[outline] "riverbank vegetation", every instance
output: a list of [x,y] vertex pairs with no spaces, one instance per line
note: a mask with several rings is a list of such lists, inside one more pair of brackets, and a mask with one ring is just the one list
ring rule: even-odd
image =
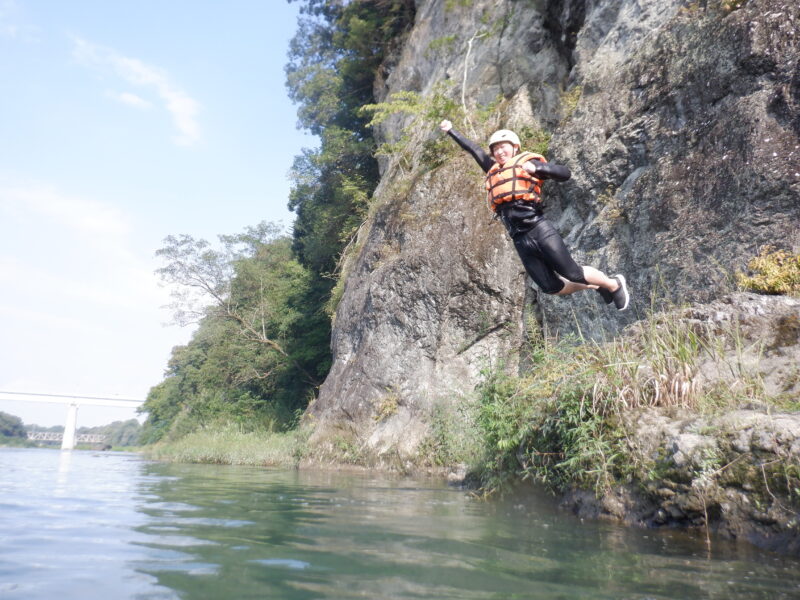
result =
[[262,466],[282,468],[295,468],[305,453],[306,434],[304,430],[298,428],[285,432],[263,431],[248,431],[231,424],[226,426],[199,429],[173,441],[164,442],[146,448],[145,452],[147,456],[156,460],[166,460],[175,462]]
[[27,440],[27,433],[23,421],[18,417],[4,412],[0,412],[0,435],[5,441],[20,440]]
[[[617,485],[656,479],[664,457],[651,454],[636,441],[641,414],[651,409],[672,417],[698,415],[710,418],[746,407],[768,411],[799,410],[798,399],[792,395],[768,394],[752,356],[761,352],[761,348],[746,347],[736,325],[726,327],[681,316],[680,309],[654,314],[634,326],[629,334],[607,343],[539,340],[531,349],[529,374],[517,377],[506,374],[502,369],[488,371],[477,389],[476,422],[485,443],[485,455],[475,471],[486,492],[502,489],[508,482],[531,478],[559,491],[574,487],[588,488],[600,495]],[[796,494],[800,482],[795,475],[776,487],[785,493]],[[787,462],[784,466],[791,473],[795,467]]]

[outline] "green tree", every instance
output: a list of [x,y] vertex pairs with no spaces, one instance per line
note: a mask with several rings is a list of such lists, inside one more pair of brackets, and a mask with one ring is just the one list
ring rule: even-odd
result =
[[23,422],[19,417],[0,411],[0,436],[22,438],[27,438],[27,433]]
[[175,321],[182,325],[208,317],[230,321],[235,324],[235,335],[244,341],[263,346],[272,361],[255,370],[253,377],[265,377],[281,363],[288,362],[310,382],[314,383],[314,378],[302,364],[289,354],[284,341],[293,324],[300,316],[293,297],[307,285],[305,270],[291,255],[287,239],[279,237],[280,227],[263,222],[257,226],[247,228],[243,234],[219,236],[222,246],[219,250],[212,249],[207,241],[195,239],[187,235],[166,237],[166,245],[155,253],[168,263],[156,271],[166,283],[173,286],[173,308]]
[[142,427],[138,420],[134,419],[130,419],[125,421],[112,423],[108,435],[107,442],[113,446],[118,447],[129,447],[138,445]]
[[303,327],[295,330],[289,338],[293,354],[305,363],[316,379],[322,381],[330,365],[330,319],[326,311],[336,279],[337,265],[344,249],[366,216],[370,199],[380,177],[375,155],[376,145],[368,125],[369,117],[360,111],[361,106],[375,101],[373,92],[375,79],[386,75],[384,63],[387,54],[413,22],[415,10],[414,0],[361,0],[354,2],[339,0],[303,0],[297,33],[291,43],[286,73],[289,95],[298,105],[298,125],[321,138],[319,148],[305,150],[295,158],[291,174],[293,182],[288,205],[296,215],[293,228],[292,248],[299,262],[310,271],[312,277],[297,302],[304,312]]
[[142,409],[149,414],[142,433],[142,443],[157,441],[168,433],[181,435],[201,425],[221,421],[232,421],[251,428],[279,428],[291,422],[295,411],[304,407],[324,374],[314,362],[317,356],[304,347],[309,338],[304,329],[316,317],[304,302],[313,287],[311,274],[293,257],[290,239],[280,234],[279,228],[263,223],[238,235],[220,236],[219,248],[188,236],[169,236],[157,254],[167,262],[158,272],[173,289],[175,321],[182,324],[196,322],[199,327],[188,344],[173,349],[164,380],[152,388]]
[[142,444],[185,433],[207,423],[232,420],[244,427],[286,427],[298,410],[305,408],[330,367],[330,320],[324,309],[329,300],[339,256],[364,218],[379,175],[369,117],[358,109],[375,101],[373,90],[376,77],[386,77],[385,58],[414,20],[415,0],[302,0],[299,30],[292,41],[286,73],[289,95],[298,105],[299,125],[321,138],[319,148],[305,151],[295,159],[289,207],[297,214],[291,239],[281,236],[275,227],[263,223],[236,236],[221,236],[218,248],[189,236],[170,236],[158,254],[167,264],[158,272],[173,289],[175,322],[196,323],[199,327],[188,344],[174,348],[163,381],[151,389],[143,409],[148,415],[142,431]]
[[288,206],[296,213],[293,246],[301,262],[319,275],[331,275],[344,247],[364,218],[370,198],[380,177],[374,155],[376,146],[368,125],[369,118],[359,110],[363,105],[375,102],[373,91],[376,78],[386,76],[385,61],[387,54],[413,22],[415,11],[414,0],[360,0],[356,2],[337,0],[305,0],[298,32],[292,40],[286,72],[289,95],[298,105],[299,125],[320,137],[320,147],[296,157],[292,171],[294,183]]
[[106,443],[115,447],[129,447],[138,445],[142,427],[137,419],[131,419],[124,421],[116,421],[106,425],[88,428],[84,427],[79,428],[78,433],[85,433],[102,435],[106,436]]

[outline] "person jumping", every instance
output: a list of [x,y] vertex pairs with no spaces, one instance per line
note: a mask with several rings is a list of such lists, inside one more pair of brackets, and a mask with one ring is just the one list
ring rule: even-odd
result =
[[571,171],[565,166],[550,163],[541,155],[529,152],[520,152],[520,138],[511,130],[498,130],[491,135],[488,143],[489,155],[479,146],[455,130],[449,120],[442,120],[439,128],[453,138],[463,149],[471,154],[486,174],[486,186],[490,207],[503,222],[529,276],[542,291],[548,294],[565,295],[588,289],[595,289],[607,304],[613,303],[619,311],[627,310],[629,303],[629,296],[624,276],[620,274],[609,277],[601,271],[589,266],[579,266],[571,256],[561,236],[542,212],[541,185],[544,178],[562,182],[571,178]]

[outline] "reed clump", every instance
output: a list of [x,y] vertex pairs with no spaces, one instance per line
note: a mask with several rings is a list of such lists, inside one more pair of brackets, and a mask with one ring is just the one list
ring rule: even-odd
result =
[[757,376],[741,367],[742,341],[733,325],[728,332],[671,313],[652,314],[626,335],[605,344],[580,340],[555,341],[538,340],[532,349],[530,371],[520,377],[507,374],[501,367],[485,371],[477,389],[476,420],[485,441],[485,454],[476,471],[485,491],[490,493],[521,479],[534,479],[557,489],[576,486],[595,489],[598,494],[621,482],[649,479],[655,466],[652,456],[636,456],[636,448],[630,441],[637,411],[656,409],[668,412],[713,413],[746,403],[768,401]]
[[283,468],[295,468],[305,453],[307,433],[304,429],[298,429],[282,433],[266,431],[245,431],[234,425],[201,429],[171,441],[158,443],[145,449],[148,458],[173,462],[263,466]]

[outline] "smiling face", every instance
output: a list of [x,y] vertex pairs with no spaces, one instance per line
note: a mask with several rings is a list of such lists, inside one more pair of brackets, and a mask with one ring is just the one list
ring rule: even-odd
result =
[[508,142],[497,142],[491,148],[491,154],[495,161],[501,166],[516,154],[518,147]]

